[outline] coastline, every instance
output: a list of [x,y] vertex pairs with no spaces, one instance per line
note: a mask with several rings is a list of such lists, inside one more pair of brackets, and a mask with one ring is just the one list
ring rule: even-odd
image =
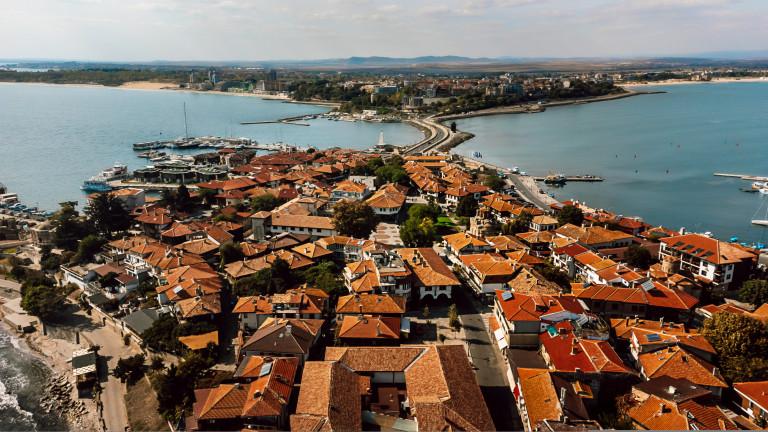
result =
[[742,83],[753,83],[757,82],[764,83],[768,83],[768,77],[748,77],[746,78],[714,78],[709,81],[695,81],[679,79],[674,79],[658,81],[649,81],[633,83],[622,83],[617,85],[624,87],[629,87],[633,88],[638,87],[651,87],[658,86],[681,85],[706,84]]
[[[42,329],[37,329],[31,333],[20,334],[4,321],[4,312],[0,309],[0,333],[4,333],[17,342],[13,344],[15,349],[34,358],[47,372],[46,382],[49,384],[43,389],[39,405],[43,409],[48,413],[58,413],[59,418],[67,424],[70,430],[100,430],[96,404],[92,399],[79,399],[73,377],[70,360],[73,352],[82,347],[65,340],[42,334]],[[15,298],[13,294],[0,292],[0,305]]]

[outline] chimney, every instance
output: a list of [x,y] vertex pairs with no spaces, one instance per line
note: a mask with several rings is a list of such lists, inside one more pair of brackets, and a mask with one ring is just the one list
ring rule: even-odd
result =
[[664,317],[662,317],[659,319],[660,327],[663,328],[664,324]]
[[677,391],[676,387],[670,385],[667,390],[670,395],[675,395]]
[[287,324],[285,328],[286,332],[286,334],[291,334],[292,332],[292,326],[291,324]]
[[572,355],[576,355],[578,352],[578,343],[576,339],[573,339],[573,342],[570,353]]
[[713,367],[712,374],[716,376],[720,375],[719,374],[719,368],[715,367]]
[[378,337],[382,335],[380,327],[382,321],[378,320],[376,326],[376,336]]
[[629,325],[629,321],[630,321],[629,317],[626,317],[625,320],[625,326],[628,326]]
[[566,401],[567,391],[565,387],[561,387],[563,388],[560,388],[560,400],[559,400],[561,407],[561,420],[563,423],[567,423],[567,416],[565,416],[566,408]]
[[665,410],[665,405],[664,403],[660,403],[659,406],[659,414],[663,414]]

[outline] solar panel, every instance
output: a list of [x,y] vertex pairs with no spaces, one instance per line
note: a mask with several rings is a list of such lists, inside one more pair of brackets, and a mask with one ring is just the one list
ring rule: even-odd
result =
[[513,298],[513,294],[509,291],[504,291],[502,294],[502,300],[505,301],[511,300]]
[[649,291],[655,288],[655,286],[653,282],[653,280],[649,279],[641,284],[641,286],[645,291]]
[[267,362],[262,365],[259,375],[259,377],[267,375],[271,372],[273,364],[273,362]]
[[650,334],[648,335],[647,336],[647,340],[650,342],[657,342],[661,340],[661,339],[660,335],[656,334]]

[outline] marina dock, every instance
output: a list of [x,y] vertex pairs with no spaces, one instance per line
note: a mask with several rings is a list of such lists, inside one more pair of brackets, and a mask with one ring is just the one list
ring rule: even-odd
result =
[[737,178],[743,180],[751,181],[768,182],[768,177],[764,176],[756,176],[744,174],[722,173],[717,172],[713,174],[714,176],[723,177]]

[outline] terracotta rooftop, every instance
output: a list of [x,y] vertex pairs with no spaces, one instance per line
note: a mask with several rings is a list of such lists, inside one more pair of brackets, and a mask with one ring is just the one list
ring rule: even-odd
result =
[[668,247],[684,254],[692,255],[714,264],[721,264],[736,263],[746,260],[756,259],[756,254],[747,250],[739,245],[725,242],[699,234],[687,234],[671,237],[667,237],[659,240]]
[[673,346],[648,353],[643,353],[638,356],[638,361],[642,368],[644,375],[648,378],[664,376],[686,379],[695,384],[712,387],[728,387],[723,378],[713,365],[677,346]]
[[387,294],[351,294],[339,297],[336,308],[336,314],[371,314],[375,315],[380,314],[405,314],[405,298],[398,296],[391,296]]
[[423,286],[451,286],[460,285],[460,281],[432,248],[403,248],[394,250],[412,270],[419,284]]

